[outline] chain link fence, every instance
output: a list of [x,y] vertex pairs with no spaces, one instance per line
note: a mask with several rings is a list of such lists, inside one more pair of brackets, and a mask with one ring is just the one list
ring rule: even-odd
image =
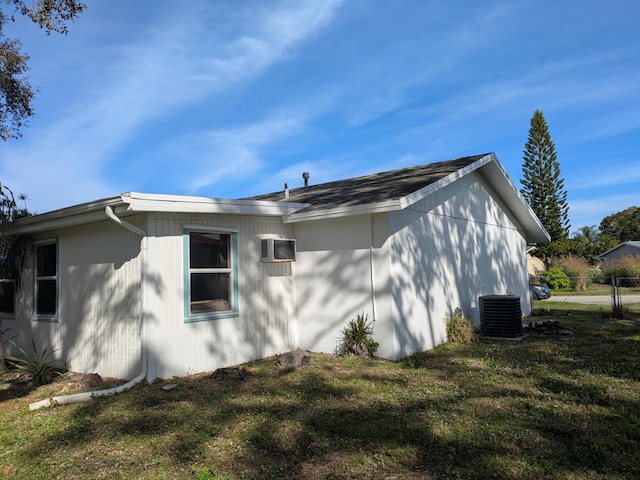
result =
[[[617,309],[634,304],[640,304],[640,277],[570,277],[571,287],[557,290],[551,290],[551,298],[540,302],[550,301],[555,302],[587,304]],[[544,284],[541,278],[533,278],[531,283]]]

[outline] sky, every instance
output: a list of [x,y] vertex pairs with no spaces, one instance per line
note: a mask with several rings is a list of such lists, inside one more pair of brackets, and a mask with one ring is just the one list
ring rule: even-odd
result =
[[69,26],[69,35],[47,34],[21,16],[5,26],[6,37],[19,38],[30,57],[29,82],[40,88],[33,105],[36,113],[18,140],[0,142],[0,180],[16,193],[27,193],[29,210],[40,213],[133,191],[226,198],[238,198],[303,186],[302,172],[309,172],[312,184],[494,151],[518,190],[522,176],[523,152],[534,110],[543,111],[556,151],[568,198],[571,233],[583,226],[599,225],[603,217],[640,203],[640,3],[636,0],[315,0],[293,1],[111,0],[107,2],[84,0],[89,8]]

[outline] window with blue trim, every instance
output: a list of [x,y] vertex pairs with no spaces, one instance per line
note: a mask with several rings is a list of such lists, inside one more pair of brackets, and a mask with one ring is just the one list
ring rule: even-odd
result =
[[15,315],[15,280],[11,279],[0,279],[0,314],[7,315]]
[[57,243],[36,245],[35,292],[35,314],[39,316],[54,316],[57,314],[58,268]]
[[188,302],[185,313],[190,317],[218,317],[237,313],[237,287],[235,257],[235,233],[230,232],[188,231],[188,272],[185,280]]

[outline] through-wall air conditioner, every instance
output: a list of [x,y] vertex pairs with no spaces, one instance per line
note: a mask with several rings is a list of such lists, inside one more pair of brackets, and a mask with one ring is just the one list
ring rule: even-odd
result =
[[292,239],[276,238],[261,239],[261,262],[291,262],[296,260],[296,245],[295,240]]

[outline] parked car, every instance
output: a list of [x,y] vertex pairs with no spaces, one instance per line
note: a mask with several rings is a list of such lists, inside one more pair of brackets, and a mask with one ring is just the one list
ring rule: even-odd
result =
[[551,297],[551,293],[549,287],[545,285],[530,283],[531,294],[534,300],[538,300],[547,299]]

